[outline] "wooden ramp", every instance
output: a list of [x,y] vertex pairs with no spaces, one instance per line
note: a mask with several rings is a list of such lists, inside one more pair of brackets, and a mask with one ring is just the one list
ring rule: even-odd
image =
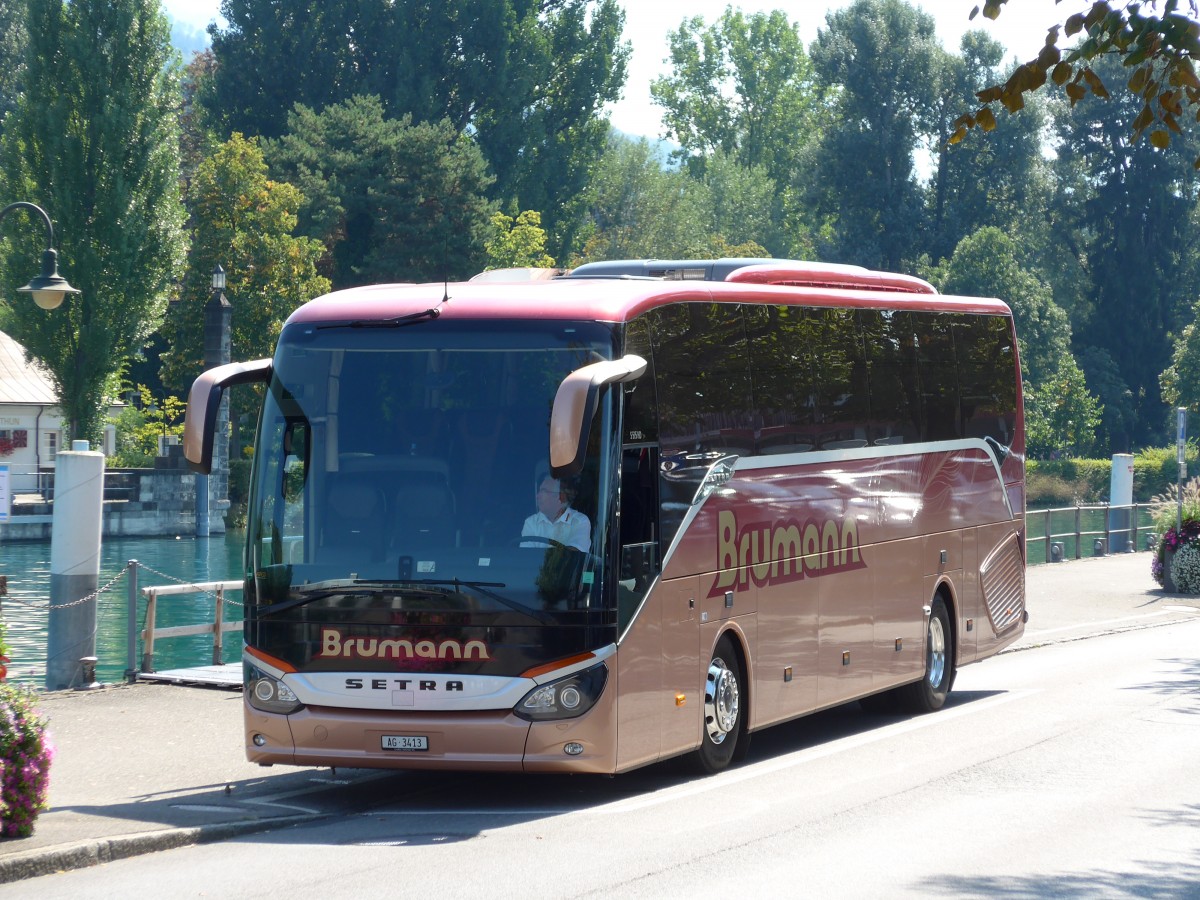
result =
[[240,689],[243,685],[243,669],[240,663],[174,669],[150,673],[137,673],[137,680],[168,683],[182,685],[229,688]]

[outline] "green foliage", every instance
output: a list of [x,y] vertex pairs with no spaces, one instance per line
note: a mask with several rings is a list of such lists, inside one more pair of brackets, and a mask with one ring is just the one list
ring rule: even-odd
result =
[[[1026,461],[1027,503],[1028,507],[1044,507],[1059,504],[1103,502],[1108,501],[1111,481],[1111,459],[1056,458]],[[1175,503],[1177,476],[1176,448],[1172,447],[1145,448],[1134,455],[1134,471],[1133,494],[1135,502],[1143,503],[1168,498],[1171,504]],[[1190,471],[1196,471],[1200,463],[1200,457],[1194,444],[1189,444],[1186,457]],[[1200,509],[1196,517],[1200,521]]]
[[[1200,145],[1195,135],[1183,136],[1164,151],[1130,140],[1130,125],[1138,110],[1137,98],[1123,94],[1107,103],[1091,96],[1056,117],[1055,128],[1061,146],[1055,166],[1060,188],[1052,208],[1060,251],[1080,260],[1087,280],[1086,304],[1074,311],[1075,339],[1079,347],[1097,347],[1113,364],[1107,380],[1116,396],[1099,393],[1106,406],[1120,401],[1125,390],[1130,419],[1121,423],[1125,429],[1105,435],[1115,451],[1164,440],[1169,409],[1160,400],[1160,375],[1169,365],[1172,334],[1180,334],[1191,318],[1200,266],[1195,243],[1195,220],[1199,213],[1200,177],[1190,165]],[[1097,64],[1097,71],[1124,78],[1117,60]],[[1089,382],[1099,387],[1088,367]]]
[[0,0],[0,120],[15,108],[24,75],[24,60],[28,38],[25,21],[26,0]]
[[[181,299],[170,310],[162,332],[169,348],[162,358],[162,381],[183,394],[203,368],[205,307],[212,301],[211,276],[218,263],[226,271],[226,294],[231,304],[231,355],[234,361],[270,357],[285,319],[300,304],[329,290],[329,280],[317,274],[317,263],[325,250],[318,240],[293,236],[303,196],[292,184],[270,181],[259,143],[235,134],[199,165],[192,186],[193,239]],[[244,391],[230,394],[241,407]]]
[[799,150],[812,138],[818,100],[810,64],[795,23],[789,22],[782,10],[747,15],[730,7],[709,27],[700,16],[685,20],[669,37],[672,73],[654,80],[650,92],[655,103],[663,107],[667,134],[680,144],[679,158],[702,174],[708,157],[719,152],[747,168],[764,167],[769,178],[782,183],[790,179]]
[[555,260],[545,253],[546,233],[542,230],[540,213],[530,210],[521,213],[515,219],[498,212],[492,216],[493,235],[484,243],[488,259],[486,269],[527,267],[534,268],[552,268]]
[[151,466],[158,452],[158,437],[163,436],[182,436],[187,402],[174,396],[168,396],[157,402],[147,386],[140,384],[136,388],[140,401],[139,406],[127,405],[115,419],[116,431],[116,454],[107,464],[118,467],[134,468]]
[[472,134],[495,179],[491,195],[508,207],[543,210],[547,232],[558,237],[552,253],[558,256],[573,232],[572,220],[594,164],[603,152],[607,126],[601,114],[606,103],[617,100],[624,81],[629,48],[620,40],[625,18],[618,0],[363,0],[353,3],[329,3],[324,0],[223,0],[220,12],[229,26],[212,30],[217,69],[203,102],[228,130],[278,139],[294,128],[289,117],[297,104],[318,112],[361,95],[379,96],[386,119],[426,123],[447,121],[457,134]]
[[581,255],[571,261],[572,267],[588,261],[628,258],[703,258],[707,244],[710,201],[706,185],[682,173],[664,170],[646,140],[629,140],[614,134],[593,182],[590,208],[591,230]]
[[948,261],[931,272],[929,278],[942,292],[974,296],[997,296],[1007,301],[1013,310],[1025,383],[1026,442],[1029,455],[1037,457],[1058,453],[1074,455],[1094,450],[1096,430],[1101,420],[1101,406],[1088,390],[1083,373],[1071,354],[1071,329],[1066,314],[1055,304],[1045,283],[1018,263],[1016,242],[998,228],[986,227],[961,241]]
[[831,97],[833,123],[823,131],[814,174],[814,195],[819,214],[832,222],[831,244],[820,251],[828,258],[896,272],[915,258],[915,237],[923,226],[924,202],[914,167],[914,154],[918,141],[936,132],[937,97],[945,74],[946,55],[937,41],[934,18],[901,0],[857,0],[853,3],[829,14],[810,51],[818,83]]
[[[103,422],[104,386],[157,327],[184,255],[183,212],[179,199],[178,82],[168,23],[157,0],[29,0],[24,90],[6,121],[0,153],[7,195],[35,200],[60,223],[56,232],[62,272],[81,293],[50,314],[23,300],[4,309],[1,325],[49,370],[73,438],[98,440]],[[45,228],[38,222],[6,232],[14,235],[0,274],[7,294],[27,280],[45,244]]]
[[483,269],[485,241],[490,232],[492,210],[484,195],[492,180],[477,146],[459,133],[449,121],[416,124],[407,116],[399,120],[387,119],[380,99],[362,96],[328,107],[319,113],[299,105],[289,118],[290,133],[266,146],[272,171],[299,187],[305,198],[300,210],[300,232],[322,240],[332,256],[332,281],[335,288],[384,281],[426,281],[468,277]]
[[961,240],[987,226],[995,226],[1021,236],[1019,243],[1045,242],[1045,217],[1027,215],[1029,211],[1042,205],[1050,190],[1048,165],[1042,155],[1043,133],[1046,124],[1045,103],[1032,103],[1022,116],[1003,120],[990,135],[974,134],[955,144],[948,143],[955,119],[983,86],[1000,75],[1005,50],[985,33],[977,31],[963,35],[959,55],[945,55],[944,75],[937,103],[936,167],[926,200],[929,223],[928,253],[936,262],[950,255]]

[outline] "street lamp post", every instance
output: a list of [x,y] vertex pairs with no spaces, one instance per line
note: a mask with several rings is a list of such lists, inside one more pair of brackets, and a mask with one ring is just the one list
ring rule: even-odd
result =
[[[55,463],[56,495],[52,519],[50,609],[47,639],[46,688],[57,691],[69,687],[94,687],[90,668],[95,662],[96,602],[102,525],[104,454],[89,450],[86,440],[74,443],[70,452],[58,452]],[[17,290],[31,294],[36,305],[45,311],[59,308],[68,294],[80,293],[58,274],[52,223],[48,214],[34,203],[17,202],[0,209],[0,220],[18,208],[41,216],[47,231],[47,245],[42,256],[42,272]],[[90,596],[93,602],[79,602]]]
[[79,290],[71,286],[66,279],[59,275],[57,268],[57,253],[53,246],[53,227],[49,215],[40,207],[32,203],[22,201],[12,203],[0,210],[0,221],[13,210],[24,209],[40,215],[47,229],[47,246],[42,255],[42,272],[17,290],[31,294],[37,306],[46,310],[53,310],[61,305],[67,294],[78,294]]

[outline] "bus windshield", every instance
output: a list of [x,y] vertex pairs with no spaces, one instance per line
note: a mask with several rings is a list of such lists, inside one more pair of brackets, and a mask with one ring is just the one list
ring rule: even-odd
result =
[[548,463],[550,414],[557,387],[570,371],[613,356],[614,327],[595,323],[464,321],[428,318],[410,323],[290,325],[281,336],[260,422],[248,517],[246,641],[252,647],[301,671],[447,672],[510,675],[615,641],[616,614],[608,601],[605,558],[616,479],[616,405],[607,391],[591,428],[584,468],[576,476],[553,478]]

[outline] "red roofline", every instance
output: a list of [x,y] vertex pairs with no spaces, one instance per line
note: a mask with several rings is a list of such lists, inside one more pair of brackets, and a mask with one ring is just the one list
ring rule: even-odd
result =
[[821,286],[787,286],[740,283],[566,278],[549,281],[517,283],[386,284],[347,289],[316,298],[293,312],[288,323],[311,323],[396,317],[439,306],[443,319],[563,320],[625,322],[652,308],[675,302],[731,302],[753,304],[959,312],[1010,316],[1009,307],[1000,300],[884,290],[846,289]]

